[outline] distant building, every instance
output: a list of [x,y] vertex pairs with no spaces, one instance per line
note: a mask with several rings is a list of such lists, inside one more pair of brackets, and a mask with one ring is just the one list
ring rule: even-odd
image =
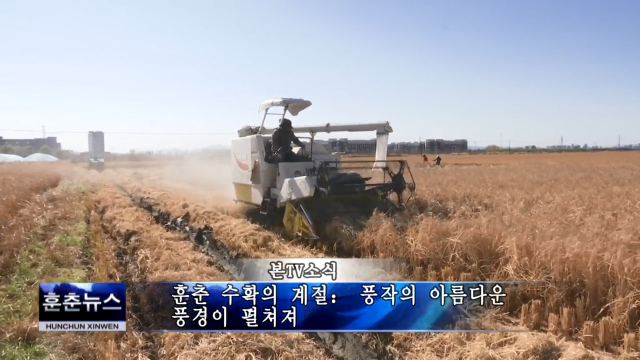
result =
[[[388,144],[388,153],[419,154],[424,152],[431,153],[462,152],[468,151],[468,143],[466,139],[449,140],[437,139],[435,140],[432,139],[420,142],[401,142]],[[328,139],[328,147],[331,152],[362,153],[374,153],[376,148],[376,139],[360,140],[354,140],[345,138],[335,139]]]
[[400,142],[398,143],[392,143],[388,145],[388,153],[416,154],[424,152],[424,142]]
[[561,150],[565,149],[567,150],[574,149],[572,150],[583,148],[579,145],[573,144],[569,145],[557,145],[547,146],[547,149]]
[[468,141],[465,139],[448,140],[438,139],[427,139],[425,142],[425,151],[429,153],[455,152],[466,152],[468,149]]
[[329,148],[331,152],[337,152],[360,153],[374,153],[375,151],[377,142],[376,139],[360,140],[353,140],[345,138],[339,139],[329,139],[328,144]]
[[10,146],[19,147],[26,147],[30,146],[36,150],[40,149],[42,146],[46,146],[53,150],[61,150],[61,144],[57,141],[57,137],[38,138],[30,139],[5,139],[0,136],[0,146],[6,145]]

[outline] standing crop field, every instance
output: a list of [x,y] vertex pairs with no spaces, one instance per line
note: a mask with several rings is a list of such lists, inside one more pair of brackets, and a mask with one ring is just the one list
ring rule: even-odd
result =
[[[327,241],[311,245],[284,238],[276,229],[266,229],[246,219],[244,209],[232,203],[229,159],[189,160],[109,167],[101,174],[78,167],[57,164],[47,169],[21,164],[1,169],[1,198],[29,199],[0,209],[2,221],[23,224],[21,242],[3,235],[1,246],[11,243],[10,260],[0,280],[0,287],[10,295],[0,303],[0,320],[6,324],[0,346],[0,358],[45,358],[52,354],[60,358],[111,359],[227,359],[589,359],[638,358],[640,339],[640,152],[623,153],[512,155],[464,155],[444,157],[442,168],[423,163],[419,157],[408,158],[417,184],[417,197],[404,214],[388,217],[378,213],[356,234],[336,226]],[[231,280],[231,275],[176,228],[171,228],[150,209],[167,211],[174,218],[189,212],[191,226],[210,226],[217,240],[234,257],[331,257],[339,255],[335,242],[351,250],[352,256],[406,259],[406,278],[421,280],[543,280],[546,284],[510,294],[503,311],[483,319],[487,327],[502,329],[506,332],[486,333],[305,335],[301,334],[178,334],[149,335],[145,331],[154,317],[147,311],[153,304],[144,294],[131,293],[128,311],[132,314],[126,335],[82,334],[50,335],[37,332],[36,294],[24,301],[34,283],[45,280],[134,281]],[[47,179],[37,186],[19,179]]]

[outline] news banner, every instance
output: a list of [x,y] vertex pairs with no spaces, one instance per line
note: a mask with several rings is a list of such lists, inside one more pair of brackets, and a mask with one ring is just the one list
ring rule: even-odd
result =
[[39,331],[126,331],[127,305],[127,292],[135,292],[138,297],[144,297],[149,305],[144,311],[153,312],[154,326],[150,331],[159,332],[391,332],[452,331],[461,318],[470,314],[465,309],[472,305],[482,308],[504,306],[507,288],[518,283],[476,282],[428,282],[385,280],[393,278],[393,267],[398,265],[391,260],[335,259],[262,259],[240,261],[242,281],[214,282],[156,282],[131,284],[119,283],[41,283],[39,287]]

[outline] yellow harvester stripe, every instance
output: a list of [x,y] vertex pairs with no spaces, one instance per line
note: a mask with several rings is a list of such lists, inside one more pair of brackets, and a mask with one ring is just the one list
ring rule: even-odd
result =
[[251,185],[241,184],[235,184],[234,182],[234,189],[236,197],[236,200],[247,202],[252,202],[252,187]]

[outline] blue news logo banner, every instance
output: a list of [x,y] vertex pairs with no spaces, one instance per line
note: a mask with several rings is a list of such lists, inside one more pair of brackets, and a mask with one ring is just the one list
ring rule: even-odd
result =
[[126,331],[126,283],[39,283],[39,319],[41,331]]
[[147,295],[157,300],[155,312],[158,316],[157,331],[226,331],[339,332],[343,331],[364,332],[402,332],[450,330],[469,313],[464,310],[470,303],[481,306],[489,304],[500,306],[504,304],[505,290],[504,285],[493,283],[383,282],[299,283],[244,282],[173,282],[169,283],[150,283],[145,286]]

